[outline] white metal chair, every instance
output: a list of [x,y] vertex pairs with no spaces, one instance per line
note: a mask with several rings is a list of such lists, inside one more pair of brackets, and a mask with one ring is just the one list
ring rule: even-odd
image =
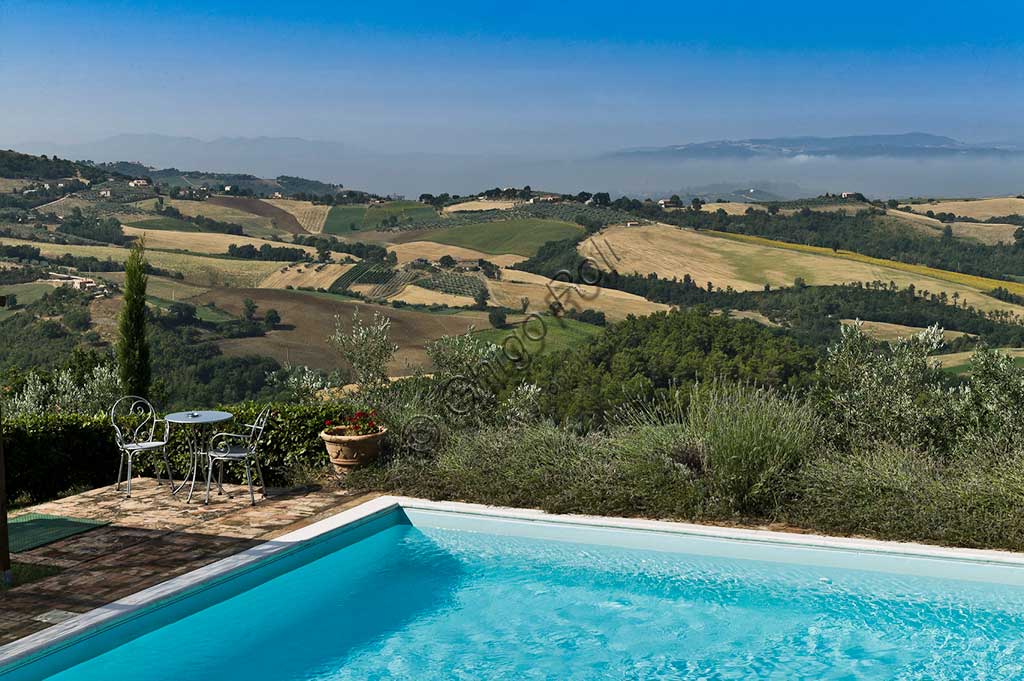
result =
[[205,503],[209,504],[214,464],[219,464],[217,483],[219,493],[224,493],[222,484],[224,467],[225,462],[243,462],[252,505],[256,504],[254,492],[251,467],[254,466],[258,475],[262,498],[266,499],[266,488],[259,458],[259,445],[272,409],[268,405],[259,414],[253,423],[244,425],[247,432],[240,434],[223,432],[215,434],[211,439],[209,450],[204,453],[208,460]]
[[[125,396],[116,401],[110,411],[111,422],[115,433],[115,441],[121,454],[115,490],[120,490],[122,472],[127,461],[126,489],[126,498],[131,498],[132,469],[134,455],[160,449],[172,491],[174,487],[171,469],[166,450],[169,438],[169,424],[158,417],[153,407],[146,399],[136,396]],[[158,426],[163,422],[163,434],[158,434]]]

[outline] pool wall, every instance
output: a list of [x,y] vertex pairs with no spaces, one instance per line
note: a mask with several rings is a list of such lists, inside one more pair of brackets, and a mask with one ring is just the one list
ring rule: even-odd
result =
[[[294,568],[399,523],[511,536],[719,557],[756,560],[935,577],[1000,584],[1024,585],[1024,553],[946,548],[924,545],[634,519],[555,515],[532,510],[500,508],[452,502],[437,502],[385,495],[308,526],[71,619],[0,648],[0,675],[13,681],[41,678],[82,661],[98,648],[108,649],[221,601]],[[90,645],[76,645],[87,640]]]

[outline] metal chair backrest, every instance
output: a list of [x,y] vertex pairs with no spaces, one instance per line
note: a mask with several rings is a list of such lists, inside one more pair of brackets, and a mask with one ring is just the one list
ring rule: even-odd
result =
[[156,411],[146,399],[136,396],[125,396],[115,402],[110,411],[111,422],[115,432],[116,443],[119,447],[153,441],[157,419]]
[[255,453],[263,436],[272,408],[268,405],[262,409],[252,424],[248,424],[250,431],[248,441],[249,451]]

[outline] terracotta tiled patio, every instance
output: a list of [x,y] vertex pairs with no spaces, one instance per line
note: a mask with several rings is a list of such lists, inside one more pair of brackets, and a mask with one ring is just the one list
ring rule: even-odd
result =
[[271,488],[268,498],[251,507],[246,487],[225,484],[225,496],[213,496],[208,507],[194,497],[191,505],[171,496],[165,482],[161,487],[154,479],[135,479],[131,500],[109,486],[18,511],[109,521],[111,524],[37,548],[13,555],[14,562],[42,564],[63,568],[61,573],[0,593],[0,646],[54,624],[72,615],[87,611],[271,539],[369,499],[376,495],[354,495],[339,489],[311,489],[276,493]]

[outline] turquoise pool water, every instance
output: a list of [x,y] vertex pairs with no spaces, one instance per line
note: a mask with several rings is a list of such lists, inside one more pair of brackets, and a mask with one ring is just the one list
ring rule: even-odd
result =
[[77,655],[92,657],[51,677],[60,681],[187,679],[246,680],[439,679],[1024,679],[1024,590],[1021,586],[623,548],[403,524],[393,524],[352,544],[278,566],[286,571],[199,609],[148,631],[140,617],[134,639],[104,651],[100,640],[79,642]]

